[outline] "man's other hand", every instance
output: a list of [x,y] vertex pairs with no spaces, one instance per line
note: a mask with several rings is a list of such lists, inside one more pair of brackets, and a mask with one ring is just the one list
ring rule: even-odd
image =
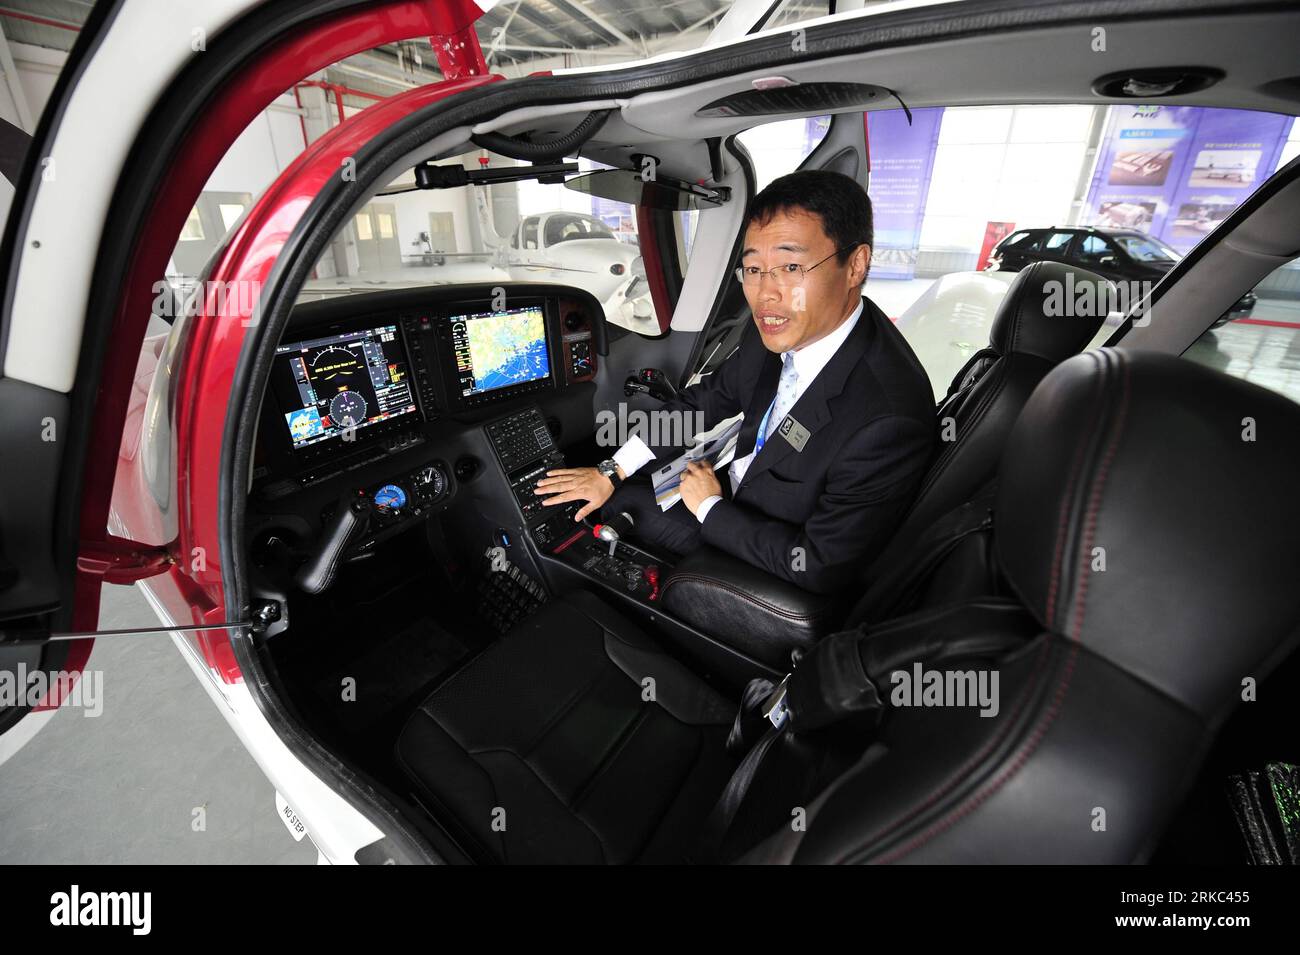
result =
[[[542,501],[543,505],[548,506],[574,501],[588,502],[575,513],[575,521],[580,521],[607,501],[613,493],[613,483],[593,467],[580,468],[563,468],[546,471],[546,476],[537,482],[535,494],[548,496]],[[623,477],[621,467],[618,472]]]
[[721,486],[712,467],[708,462],[688,462],[680,483],[680,493],[683,501],[689,511],[695,515],[700,504],[709,497],[721,494]]

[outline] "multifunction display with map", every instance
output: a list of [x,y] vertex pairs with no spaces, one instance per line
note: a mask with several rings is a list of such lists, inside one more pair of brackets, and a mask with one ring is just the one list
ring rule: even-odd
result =
[[520,308],[455,316],[449,319],[456,366],[462,398],[549,378],[550,373],[543,307],[539,305]]
[[407,358],[396,325],[383,325],[372,329],[348,332],[277,347],[272,383],[295,450],[416,411]]

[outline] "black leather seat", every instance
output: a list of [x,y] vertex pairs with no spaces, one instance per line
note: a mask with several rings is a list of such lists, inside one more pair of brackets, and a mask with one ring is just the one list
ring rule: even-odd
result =
[[[878,731],[855,736],[861,757],[805,801],[775,804],[766,837],[742,857],[747,861],[994,862],[1128,862],[1143,859],[1176,809],[1215,729],[1239,699],[1243,677],[1262,679],[1300,640],[1300,501],[1287,484],[1300,468],[1300,407],[1273,393],[1171,356],[1104,349],[1071,359],[1044,379],[1011,433],[999,473],[995,557],[1030,627],[1008,624],[998,654],[955,659],[920,612],[901,625],[857,628],[819,642],[791,680],[791,733],[810,741],[806,689],[825,660],[857,654],[880,699],[891,700],[891,672],[944,657],[944,669],[980,668],[999,677],[996,716],[957,706],[889,706]],[[543,610],[446,681],[408,722],[397,749],[422,801],[480,857],[509,861],[641,861],[689,859],[732,765],[722,744],[732,707],[625,620],[589,596],[575,594]],[[807,809],[806,830],[789,826],[791,805]],[[642,680],[654,677],[656,702],[642,702]],[[752,792],[771,795],[773,782],[759,772]],[[915,635],[915,645],[881,645],[899,632]],[[1256,440],[1242,441],[1243,417],[1256,422]]]
[[[989,346],[976,353],[954,377],[937,413],[944,442],[913,503],[887,547],[873,561],[866,575],[867,589],[844,618],[849,625],[886,619],[922,606],[999,593],[1000,585],[988,533],[968,533],[954,542],[951,535],[975,527],[994,502],[991,485],[1013,424],[1040,381],[1057,365],[1080,352],[1094,338],[1104,322],[1107,303],[1115,301],[1108,281],[1098,274],[1066,264],[1044,261],[1031,264],[1014,278],[990,328]],[[1082,291],[1090,286],[1086,315],[1071,315]],[[933,545],[947,536],[951,543],[940,553]]]
[[[1014,427],[1000,468],[994,537],[996,560],[1019,600],[1041,626],[1041,635],[990,666],[1000,677],[999,713],[991,719],[957,707],[892,707],[869,753],[810,806],[806,833],[778,831],[746,857],[751,861],[831,862],[1127,863],[1146,859],[1189,787],[1211,737],[1241,698],[1243,678],[1262,679],[1300,643],[1300,503],[1285,480],[1300,468],[1300,406],[1274,393],[1168,355],[1104,349],[1070,359],[1045,378]],[[1243,417],[1256,421],[1258,440],[1242,441]]]
[[1052,315],[1055,303],[1075,303],[1065,290],[1099,289],[1110,286],[1106,279],[1092,272],[1061,263],[1040,261],[1019,272],[1010,285],[991,326],[988,347],[975,355],[955,377],[938,413],[942,444],[910,508],[882,557],[889,562],[889,554],[933,524],[938,519],[972,498],[994,476],[1012,426],[1040,380],[1061,362],[1079,353],[1094,338],[1105,320],[1104,310],[1097,304],[1115,299],[1094,292],[1090,316]]
[[[976,354],[956,376],[938,413],[939,432],[953,437],[942,443],[912,503],[886,548],[865,567],[856,593],[831,597],[812,594],[712,548],[702,548],[680,561],[663,583],[664,609],[768,666],[785,666],[793,649],[806,650],[841,623],[855,624],[900,610],[901,582],[914,594],[922,582],[902,579],[915,558],[918,541],[935,523],[977,496],[992,479],[1011,427],[1035,387],[1050,370],[1085,347],[1101,327],[1105,316],[1094,304],[1114,299],[1093,292],[1094,313],[1083,317],[1053,314],[1049,304],[1075,304],[1078,292],[1090,285],[1096,290],[1109,285],[1100,275],[1060,263],[1036,262],[1015,276],[993,320],[988,347]],[[988,567],[978,539],[969,541],[961,558],[933,571],[950,593],[973,597],[988,587]]]
[[419,788],[418,793],[470,858],[511,863],[608,863],[681,861],[735,765],[724,747],[736,707],[664,652],[632,624],[587,593],[577,592],[547,605],[446,680],[411,717],[398,739],[396,758]]

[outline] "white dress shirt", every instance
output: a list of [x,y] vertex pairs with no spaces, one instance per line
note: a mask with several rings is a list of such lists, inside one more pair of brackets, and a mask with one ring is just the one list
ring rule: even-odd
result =
[[[795,403],[799,399],[849,336],[861,316],[863,305],[860,299],[858,306],[845,321],[821,339],[793,351],[793,359],[797,378],[795,386]],[[638,436],[634,435],[613,454],[613,459],[628,477],[656,456]],[[739,486],[758,451],[751,451],[748,455],[733,460],[728,470],[733,494]],[[719,495],[713,495],[701,502],[695,514],[702,524],[715,503],[723,498]],[[769,422],[769,426],[773,431],[779,422]]]

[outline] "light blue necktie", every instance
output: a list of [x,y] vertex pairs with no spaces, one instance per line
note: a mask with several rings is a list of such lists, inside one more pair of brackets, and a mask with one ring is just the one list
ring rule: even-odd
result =
[[755,455],[761,450],[770,435],[789,412],[796,400],[796,392],[797,374],[794,363],[794,351],[784,353],[783,365],[776,393],[772,403],[760,424],[755,447]]

